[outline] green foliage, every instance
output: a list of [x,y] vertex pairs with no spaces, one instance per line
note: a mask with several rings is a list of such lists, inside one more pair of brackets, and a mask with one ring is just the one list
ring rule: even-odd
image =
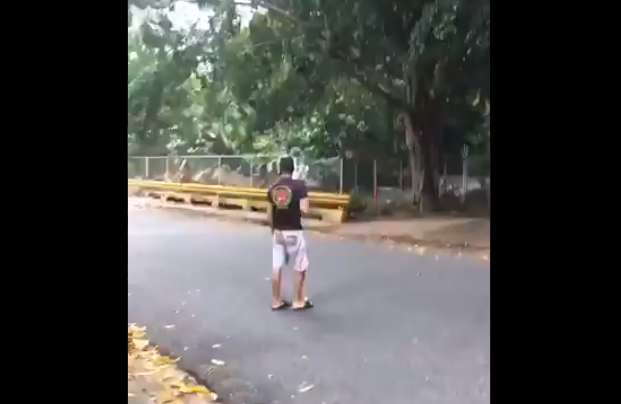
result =
[[[209,23],[182,28],[174,26],[168,14],[178,4],[173,1],[140,0],[128,3],[128,27],[135,18],[131,10],[150,9],[151,13],[137,31],[128,30],[128,148],[135,153],[278,153],[296,146],[313,157],[335,156],[346,150],[355,150],[364,155],[391,156],[413,154],[423,162],[426,176],[442,165],[437,155],[458,153],[464,142],[489,159],[490,104],[489,73],[490,43],[490,17],[489,0],[474,2],[463,0],[342,0],[338,1],[316,0],[295,1],[287,0],[202,0],[195,2],[207,12],[203,17]],[[420,145],[419,151],[406,142],[398,116],[409,118]],[[239,17],[258,8],[245,25]]]

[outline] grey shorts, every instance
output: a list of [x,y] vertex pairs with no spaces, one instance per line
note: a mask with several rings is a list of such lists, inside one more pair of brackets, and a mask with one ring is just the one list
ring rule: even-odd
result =
[[295,271],[303,272],[307,270],[309,265],[306,242],[302,230],[284,231],[275,230],[272,240],[273,242],[273,269],[277,271],[288,264],[292,266]]

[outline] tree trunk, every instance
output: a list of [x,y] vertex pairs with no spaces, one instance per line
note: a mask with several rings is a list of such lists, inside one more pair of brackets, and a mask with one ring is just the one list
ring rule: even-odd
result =
[[412,199],[413,203],[419,203],[421,194],[422,182],[422,170],[420,154],[421,154],[421,150],[417,135],[413,125],[411,116],[407,113],[403,113],[399,116],[403,121],[405,128],[405,143],[407,147],[408,161],[410,172]]
[[[415,186],[414,174],[418,175],[418,179],[417,184],[419,209],[421,213],[434,211],[440,208],[439,203],[438,180],[439,175],[438,164],[438,153],[439,127],[433,114],[420,114],[419,120],[417,120],[412,112],[404,114],[406,129],[406,141],[412,174],[412,186]],[[413,165],[413,159],[416,160]]]
[[423,181],[421,189],[420,208],[420,212],[429,212],[438,210],[440,208],[438,186],[438,175],[437,152],[437,147],[434,141],[434,132],[421,131],[420,141],[421,145],[421,152],[423,172]]

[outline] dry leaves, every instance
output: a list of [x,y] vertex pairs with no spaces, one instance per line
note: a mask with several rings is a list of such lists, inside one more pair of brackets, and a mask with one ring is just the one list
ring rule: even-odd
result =
[[206,404],[214,402],[217,398],[216,394],[199,384],[189,375],[178,368],[176,363],[178,360],[160,354],[156,347],[150,345],[146,335],[146,327],[139,327],[133,324],[128,324],[128,397],[144,396],[148,400],[154,400],[160,404]]

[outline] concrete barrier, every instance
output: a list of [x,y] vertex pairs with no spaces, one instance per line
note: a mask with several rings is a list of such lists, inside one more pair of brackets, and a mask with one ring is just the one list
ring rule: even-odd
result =
[[[155,181],[128,179],[128,187],[140,189],[148,195],[166,200],[180,201],[191,204],[196,203],[204,203],[219,208],[234,207],[249,210],[266,211],[268,203],[266,199],[267,189],[235,187],[227,186],[198,184],[194,183],[178,183]],[[310,212],[312,216],[316,216],[325,221],[333,223],[341,223],[346,220],[351,199],[351,195],[319,192],[309,192]]]

